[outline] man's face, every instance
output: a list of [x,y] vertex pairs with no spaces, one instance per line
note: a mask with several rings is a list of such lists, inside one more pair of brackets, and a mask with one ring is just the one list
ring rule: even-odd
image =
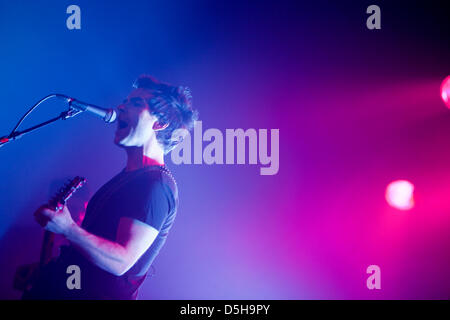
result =
[[119,112],[118,116],[117,127],[115,134],[115,138],[114,142],[118,145],[126,147],[138,147],[142,146],[152,138],[155,133],[153,126],[157,118],[150,114],[150,110],[147,101],[154,96],[147,90],[139,88],[132,91],[126,99],[117,108]]

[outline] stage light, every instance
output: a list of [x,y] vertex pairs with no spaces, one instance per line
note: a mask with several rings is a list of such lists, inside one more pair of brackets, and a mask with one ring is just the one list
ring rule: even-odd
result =
[[442,99],[448,108],[450,108],[450,76],[447,76],[444,80],[441,85],[441,91],[440,89]]
[[387,186],[386,191],[386,200],[390,206],[400,210],[408,210],[414,207],[414,199],[413,194],[414,190],[414,186],[411,182],[404,180],[398,180],[392,182]]

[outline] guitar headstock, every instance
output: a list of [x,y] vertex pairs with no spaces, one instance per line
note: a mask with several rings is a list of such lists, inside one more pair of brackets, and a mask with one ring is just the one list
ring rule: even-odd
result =
[[86,181],[86,179],[82,177],[76,176],[75,178],[71,179],[63,186],[62,186],[52,199],[49,201],[49,205],[56,210],[57,208],[58,210],[58,204],[62,204],[64,205],[67,200],[71,197],[74,192],[83,186]]

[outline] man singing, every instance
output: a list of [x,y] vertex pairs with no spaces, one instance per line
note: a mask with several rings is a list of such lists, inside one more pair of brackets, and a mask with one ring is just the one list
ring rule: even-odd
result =
[[[114,142],[127,152],[127,163],[125,168],[97,191],[88,204],[84,221],[79,227],[73,220],[66,206],[57,212],[43,206],[36,211],[35,218],[46,230],[63,235],[71,244],[68,248],[63,248],[58,259],[48,264],[41,272],[38,281],[24,299],[136,299],[139,287],[144,280],[148,270],[164,243],[175,218],[178,202],[178,193],[175,180],[164,164],[164,155],[169,153],[183,138],[183,132],[192,128],[197,117],[197,112],[192,109],[190,91],[185,87],[176,87],[161,82],[145,74],[135,81],[134,89],[118,108],[118,119]],[[67,268],[72,265],[78,266],[81,273],[81,285],[79,289],[67,285]]]

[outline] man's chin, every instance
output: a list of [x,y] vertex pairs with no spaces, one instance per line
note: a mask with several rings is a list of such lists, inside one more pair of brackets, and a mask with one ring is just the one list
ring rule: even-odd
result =
[[120,147],[124,147],[124,145],[125,137],[122,137],[118,135],[116,135],[114,139],[114,143],[118,146]]

